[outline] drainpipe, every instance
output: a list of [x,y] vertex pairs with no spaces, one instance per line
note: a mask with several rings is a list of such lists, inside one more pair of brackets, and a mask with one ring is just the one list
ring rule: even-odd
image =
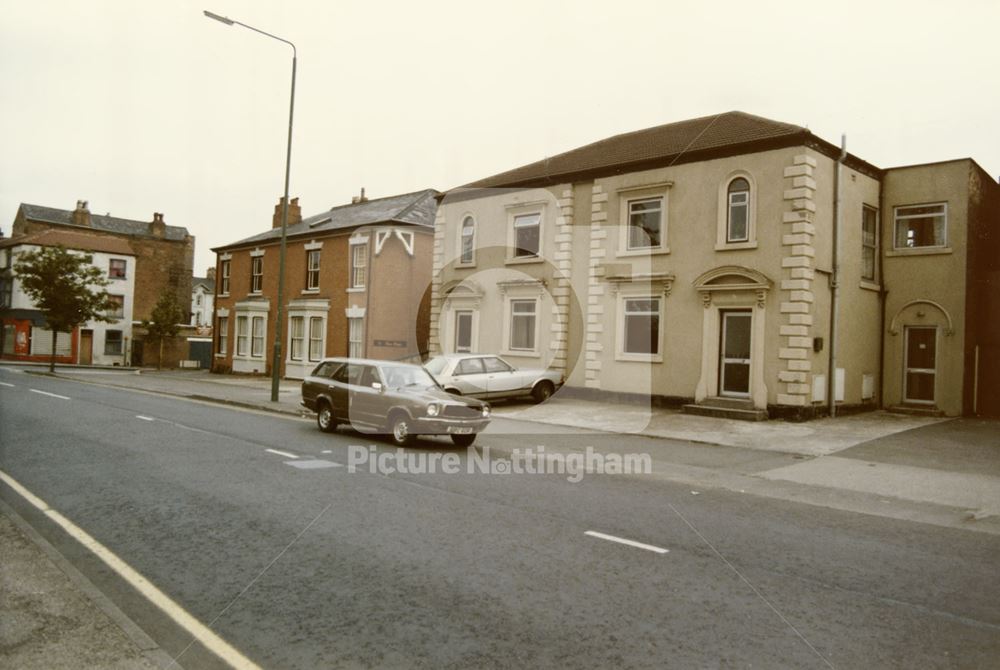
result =
[[839,269],[840,265],[839,254],[841,218],[841,175],[843,163],[846,157],[846,135],[842,133],[841,150],[837,160],[834,178],[833,224],[832,235],[832,264],[830,280],[831,299],[828,375],[827,386],[828,411],[831,418],[836,416],[835,392],[836,388],[836,361],[839,295]]
[[879,409],[884,408],[885,349],[886,319],[886,313],[888,289],[884,272],[882,242],[884,238],[883,233],[884,229],[882,213],[884,208],[884,176],[879,185],[879,193],[876,247],[877,257],[877,276],[880,286],[879,294],[880,308],[880,323],[879,344],[877,392],[876,401]]

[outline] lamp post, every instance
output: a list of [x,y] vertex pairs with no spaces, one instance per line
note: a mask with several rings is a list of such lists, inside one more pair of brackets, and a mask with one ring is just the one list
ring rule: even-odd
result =
[[203,10],[205,16],[229,26],[237,25],[289,45],[293,50],[289,115],[286,160],[284,184],[284,196],[282,202],[281,232],[279,256],[279,270],[275,332],[273,348],[271,392],[270,400],[275,403],[279,399],[282,329],[286,251],[286,243],[289,197],[290,159],[291,157],[297,54],[296,46],[290,41],[240,22]]

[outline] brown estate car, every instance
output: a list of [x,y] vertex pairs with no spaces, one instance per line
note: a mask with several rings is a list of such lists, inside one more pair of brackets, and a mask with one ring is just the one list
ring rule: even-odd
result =
[[489,424],[490,408],[488,404],[474,399],[453,396],[445,392],[425,369],[417,365],[388,361],[360,359],[330,358],[322,361],[302,383],[302,405],[317,413],[318,427],[325,432],[333,432],[339,424],[348,424],[362,432],[388,433],[398,446],[406,445],[419,435],[448,435],[457,446],[468,447],[475,441],[476,435]]

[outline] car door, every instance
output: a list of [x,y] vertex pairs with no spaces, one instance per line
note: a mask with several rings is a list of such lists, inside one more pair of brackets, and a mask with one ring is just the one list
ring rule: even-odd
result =
[[487,385],[487,374],[482,359],[477,357],[459,359],[452,376],[452,383],[462,394],[477,397],[486,397],[488,392]]
[[520,379],[513,367],[498,357],[490,356],[482,358],[487,374],[487,390],[489,398],[495,398],[516,395],[520,392]]
[[349,408],[349,394],[352,377],[356,378],[359,371],[357,366],[349,364],[342,364],[333,374],[329,381],[328,392],[332,400],[334,417],[338,420],[350,421]]
[[380,426],[384,423],[387,408],[383,407],[384,401],[384,383],[376,366],[367,364],[358,366],[360,372],[350,387],[350,409],[352,421],[371,426]]

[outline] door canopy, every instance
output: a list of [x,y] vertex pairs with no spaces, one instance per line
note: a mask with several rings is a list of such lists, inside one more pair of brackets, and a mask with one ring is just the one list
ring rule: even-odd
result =
[[718,267],[708,271],[699,276],[694,282],[695,289],[702,295],[703,306],[707,309],[712,303],[713,293],[720,292],[732,293],[746,291],[755,293],[757,306],[762,309],[765,305],[766,296],[773,283],[767,276],[756,270],[740,266],[731,265]]

